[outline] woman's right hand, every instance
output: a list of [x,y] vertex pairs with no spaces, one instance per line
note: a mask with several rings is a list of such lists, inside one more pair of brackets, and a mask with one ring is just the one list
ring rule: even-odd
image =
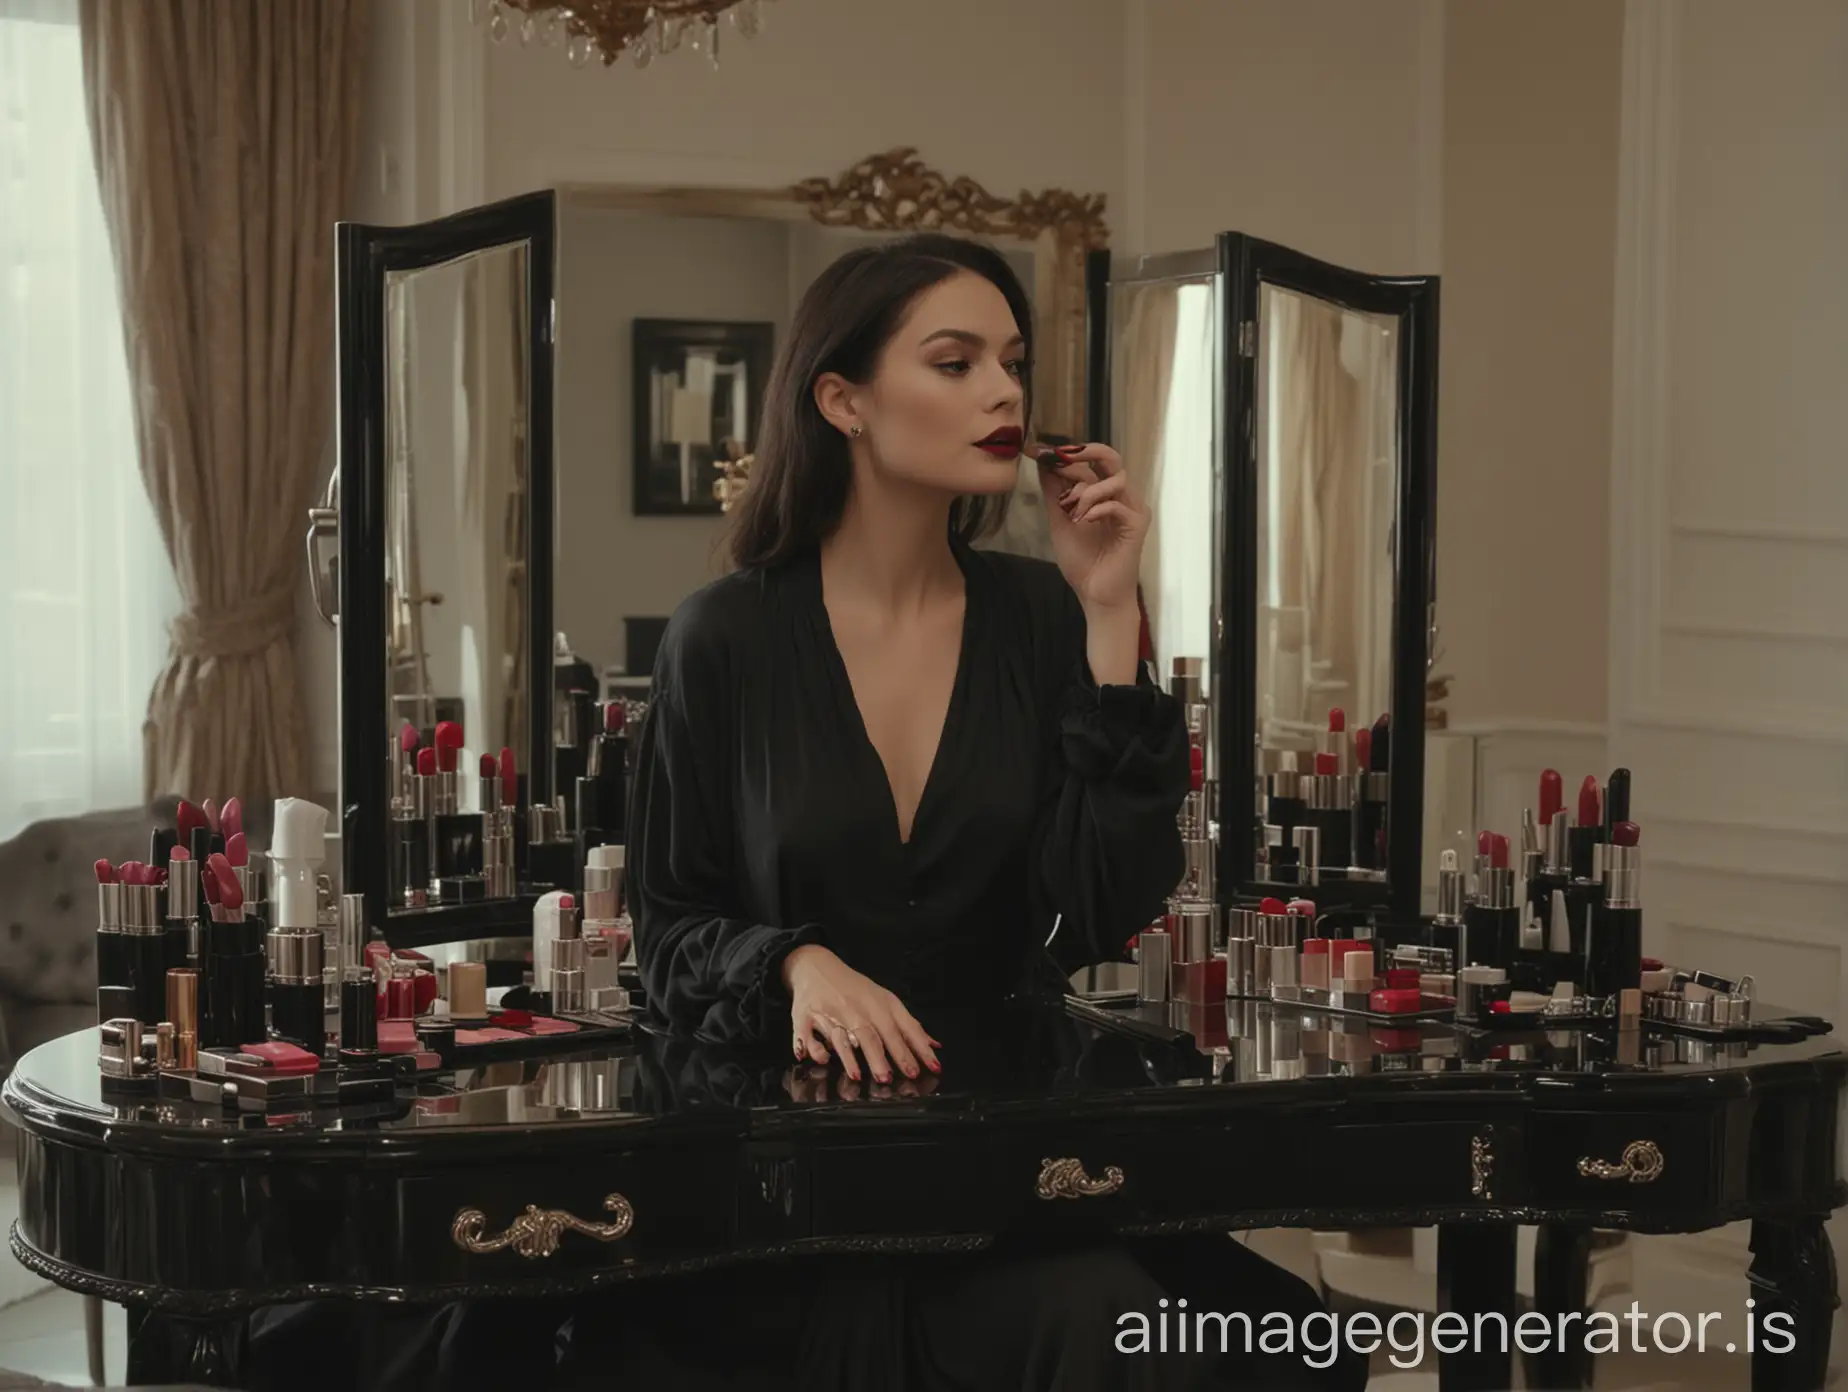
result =
[[806,944],[789,953],[782,965],[782,978],[791,995],[794,1057],[826,1065],[833,1050],[851,1079],[860,1079],[859,1054],[876,1080],[888,1084],[894,1064],[907,1078],[918,1078],[920,1066],[939,1073],[934,1041],[895,995],[846,965],[835,953],[820,945]]

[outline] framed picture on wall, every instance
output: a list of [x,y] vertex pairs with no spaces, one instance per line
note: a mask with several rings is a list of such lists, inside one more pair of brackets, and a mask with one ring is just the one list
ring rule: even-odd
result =
[[633,493],[635,515],[718,515],[721,510],[712,486],[721,476],[715,462],[749,453],[755,448],[765,386],[774,352],[774,327],[769,323],[650,319],[633,320]]

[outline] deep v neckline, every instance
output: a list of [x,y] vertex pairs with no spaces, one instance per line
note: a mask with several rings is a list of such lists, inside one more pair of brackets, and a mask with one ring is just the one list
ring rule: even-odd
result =
[[955,674],[938,737],[912,817],[909,837],[904,832],[890,773],[873,741],[826,606],[818,551],[811,558],[815,615],[825,644],[839,700],[850,713],[857,735],[857,749],[870,774],[884,791],[887,809],[886,826],[901,852],[915,845],[944,773],[944,766],[957,736],[969,676],[976,610],[976,584],[961,549],[951,546],[964,581],[964,598]]

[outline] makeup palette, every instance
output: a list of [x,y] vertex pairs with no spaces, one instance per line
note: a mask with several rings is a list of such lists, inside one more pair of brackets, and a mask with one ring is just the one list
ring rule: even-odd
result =
[[417,1070],[421,1072],[556,1054],[562,1050],[602,1045],[629,1037],[632,1028],[628,1016],[574,1015],[568,1018],[521,1009],[491,1010],[485,1019],[459,1022],[440,1012],[409,1019],[389,1019],[378,1023],[380,1053],[418,1055]]

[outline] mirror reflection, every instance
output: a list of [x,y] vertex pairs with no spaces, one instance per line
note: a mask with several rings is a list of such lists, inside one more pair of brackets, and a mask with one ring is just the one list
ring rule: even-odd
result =
[[[532,712],[528,675],[526,507],[529,470],[528,245],[517,242],[386,277],[386,431],[385,468],[387,701],[393,816],[440,824],[444,815],[485,811],[493,781],[479,777],[482,756],[526,747]],[[464,897],[445,883],[483,875],[478,847],[450,846],[439,833],[424,848],[395,848],[393,909]]]
[[[566,791],[583,771],[584,741],[604,726],[591,703],[624,702],[626,727],[645,701],[659,638],[679,602],[726,569],[721,540],[727,522],[719,500],[724,463],[749,453],[754,443],[768,371],[802,294],[826,266],[857,245],[903,235],[824,226],[809,218],[691,214],[638,206],[620,190],[566,190],[559,202],[555,615],[560,644],[556,698],[570,708],[557,717],[557,787]],[[1024,460],[1007,528],[990,546],[1050,556],[1034,466]],[[1035,285],[1035,250],[1029,245],[995,242],[1027,286]]]
[[[1215,408],[1219,370],[1217,275],[1204,274],[1167,279],[1119,280],[1111,286],[1109,314],[1112,328],[1110,421],[1114,442],[1152,508],[1152,522],[1141,563],[1141,592],[1156,670],[1166,682],[1178,659],[1194,663],[1200,678],[1195,701],[1206,702],[1210,695],[1209,660],[1214,648],[1220,489]],[[1206,777],[1216,777],[1213,739],[1205,738]]]
[[1399,460],[1399,325],[1395,317],[1359,312],[1292,290],[1266,283],[1260,288],[1257,339],[1257,583],[1256,704],[1259,750],[1267,800],[1263,878],[1312,883],[1313,875],[1378,878],[1385,870],[1393,660],[1394,552]]

